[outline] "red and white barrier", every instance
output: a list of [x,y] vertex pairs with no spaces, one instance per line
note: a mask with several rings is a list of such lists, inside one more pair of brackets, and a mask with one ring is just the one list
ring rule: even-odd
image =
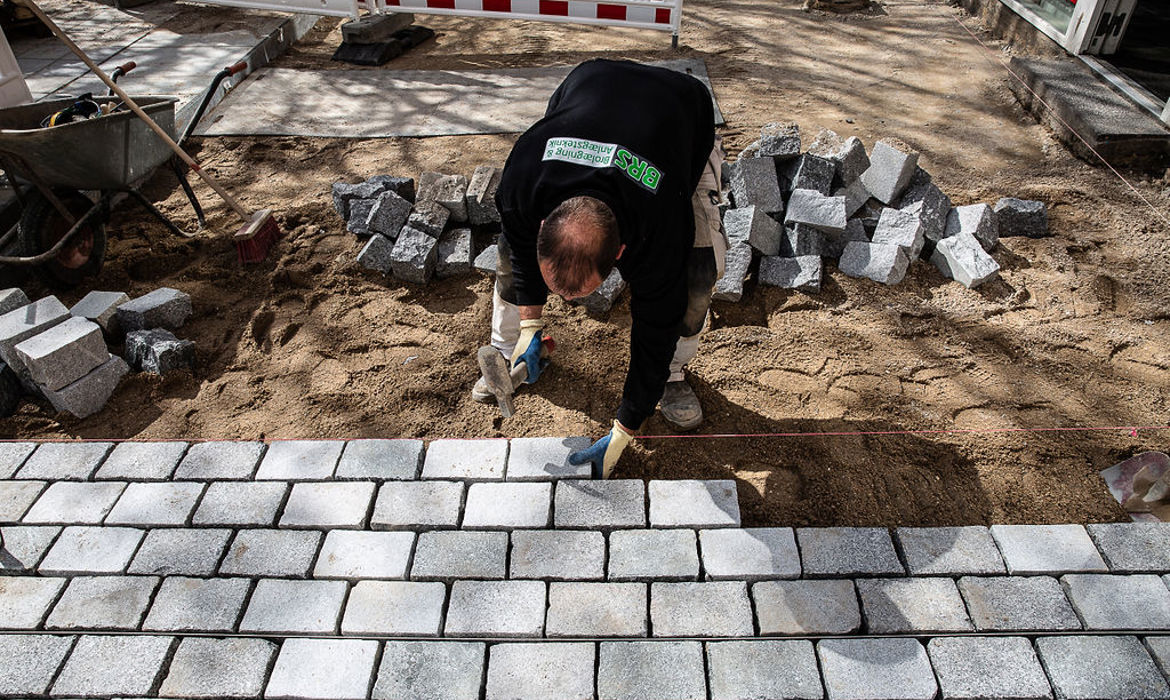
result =
[[376,0],[381,11],[406,11],[421,14],[472,16],[500,19],[517,19],[615,26],[625,26],[656,30],[669,31],[677,38],[682,9],[682,0],[608,0],[604,1],[584,0]]
[[209,4],[286,12],[357,18],[363,10],[378,14],[395,12],[507,19],[515,19],[631,27],[672,32],[672,44],[676,47],[682,11],[682,0],[374,0],[198,0]]

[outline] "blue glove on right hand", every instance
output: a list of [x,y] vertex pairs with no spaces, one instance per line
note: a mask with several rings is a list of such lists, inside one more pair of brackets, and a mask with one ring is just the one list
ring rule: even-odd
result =
[[593,479],[608,479],[613,469],[625,448],[634,436],[625,430],[616,419],[610,433],[596,442],[590,447],[571,454],[569,458],[570,464],[579,465],[587,462],[591,463],[591,475]]
[[543,339],[542,329],[544,325],[542,319],[528,319],[520,322],[521,334],[512,356],[512,368],[521,362],[525,363],[527,371],[526,384],[534,384],[549,361],[541,358]]

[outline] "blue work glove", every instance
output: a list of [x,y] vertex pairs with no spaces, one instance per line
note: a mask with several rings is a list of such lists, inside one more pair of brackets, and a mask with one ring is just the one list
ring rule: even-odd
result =
[[608,479],[621,454],[634,436],[625,430],[618,421],[614,420],[613,427],[609,434],[597,441],[590,447],[571,454],[569,458],[570,464],[579,465],[587,462],[591,463],[593,479]]
[[512,355],[512,368],[520,362],[524,362],[527,369],[527,376],[524,383],[531,384],[536,382],[544,368],[548,363],[548,359],[541,359],[543,336],[542,331],[544,324],[543,319],[527,319],[520,322],[521,333]]

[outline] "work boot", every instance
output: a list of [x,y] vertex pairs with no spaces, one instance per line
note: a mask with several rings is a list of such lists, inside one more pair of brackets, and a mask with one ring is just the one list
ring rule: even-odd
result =
[[485,379],[481,376],[474,385],[471,394],[473,401],[481,403],[490,403],[495,401],[495,397],[488,387]]
[[701,405],[694,391],[685,380],[667,382],[659,407],[664,419],[681,430],[689,430],[695,428],[702,422],[703,416]]

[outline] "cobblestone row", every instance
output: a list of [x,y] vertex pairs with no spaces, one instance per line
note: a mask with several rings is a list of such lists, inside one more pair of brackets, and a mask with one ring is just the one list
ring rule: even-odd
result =
[[0,443],[0,697],[579,698],[1050,698],[1170,698],[1170,523],[928,528],[743,528],[734,481],[591,481],[566,458],[584,439],[532,438],[508,440],[392,440],[207,443]]

